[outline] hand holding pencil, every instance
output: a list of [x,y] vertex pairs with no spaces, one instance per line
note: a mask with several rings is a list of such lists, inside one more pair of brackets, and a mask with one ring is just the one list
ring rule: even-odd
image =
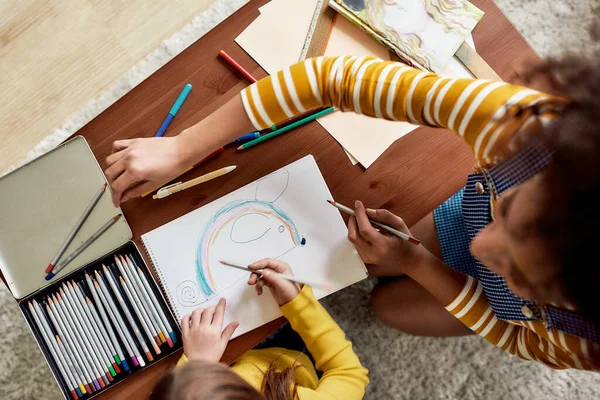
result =
[[[412,267],[418,265],[421,257],[431,254],[422,246],[414,245],[419,243],[411,234],[405,222],[399,217],[385,209],[366,209],[361,201],[355,201],[354,216],[350,217],[348,225],[348,238],[355,246],[363,261],[367,264],[371,264],[369,271],[370,276],[397,276],[407,272]],[[388,233],[388,229],[378,229],[372,224],[382,225],[405,235],[410,239],[401,238],[397,235]]]

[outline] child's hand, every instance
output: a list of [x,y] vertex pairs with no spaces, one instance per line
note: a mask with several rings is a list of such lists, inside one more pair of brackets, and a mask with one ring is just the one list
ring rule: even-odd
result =
[[397,276],[408,272],[411,267],[418,265],[424,249],[421,245],[417,246],[388,233],[377,229],[369,222],[369,218],[375,221],[380,222],[410,235],[409,229],[401,218],[384,209],[365,209],[361,201],[355,201],[355,210],[356,217],[350,217],[348,225],[348,238],[355,246],[360,256],[365,263],[373,265],[369,267],[370,276]]
[[185,164],[182,147],[177,137],[161,137],[159,138],[143,138],[127,140],[121,140],[113,142],[113,153],[106,158],[107,167],[105,172],[112,189],[112,199],[115,207],[132,198],[159,187],[168,182],[189,166]]
[[294,275],[289,265],[281,261],[273,259],[264,259],[250,265],[249,268],[253,270],[264,269],[262,276],[253,273],[248,280],[248,285],[255,285],[256,291],[259,296],[263,293],[263,287],[267,286],[279,306],[282,306],[295,298],[300,292],[300,286],[295,283],[279,277],[277,273],[282,273],[288,275]]
[[223,354],[229,340],[240,323],[233,322],[223,329],[222,328],[226,302],[222,297],[216,307],[210,307],[203,309],[197,309],[192,313],[184,316],[181,322],[184,352],[189,360],[202,360],[218,362]]

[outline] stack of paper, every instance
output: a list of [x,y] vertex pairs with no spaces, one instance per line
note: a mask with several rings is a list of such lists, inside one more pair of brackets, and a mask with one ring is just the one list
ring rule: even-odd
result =
[[[318,0],[274,0],[259,9],[261,14],[241,35],[236,38],[236,42],[264,69],[270,74],[274,73],[299,61],[300,56]],[[395,141],[418,127],[404,122],[387,121],[353,113],[336,112],[317,120],[343,147],[354,165],[358,162],[366,168],[370,167],[385,151]],[[336,17],[334,24],[324,55],[330,56],[345,55],[369,55],[386,60],[390,60],[389,51],[363,31],[342,17]],[[471,77],[467,69],[459,62],[454,57],[442,73],[448,75]],[[473,46],[472,37],[466,41]]]

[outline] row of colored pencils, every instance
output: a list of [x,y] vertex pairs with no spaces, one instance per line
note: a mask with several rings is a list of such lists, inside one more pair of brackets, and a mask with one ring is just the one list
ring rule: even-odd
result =
[[114,255],[114,264],[92,269],[78,283],[74,280],[65,282],[54,292],[37,301],[33,300],[28,303],[30,313],[65,383],[75,400],[91,394],[111,384],[118,375],[136,367],[142,367],[155,359],[150,348],[158,356],[161,352],[160,346],[166,343],[170,347],[174,347],[177,337],[145,275],[130,255]]

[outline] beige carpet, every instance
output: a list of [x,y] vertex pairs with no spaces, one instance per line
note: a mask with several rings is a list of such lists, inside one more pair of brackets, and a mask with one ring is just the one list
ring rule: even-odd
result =
[[[375,319],[368,306],[368,298],[373,282],[365,282],[328,297],[324,303],[352,340],[361,359],[370,370],[371,383],[366,398],[376,400],[401,399],[600,399],[600,374],[572,370],[566,371],[554,371],[540,365],[519,360],[506,354],[477,337],[444,339],[412,337],[387,328]],[[9,292],[0,284],[0,323],[4,333],[0,337],[0,399],[60,399],[61,395]],[[592,44],[583,31],[586,24],[591,21],[593,7],[600,7],[600,0],[581,0],[566,2],[547,0],[497,0],[498,4],[542,56],[560,53],[565,50],[582,51]],[[75,114],[73,118],[57,122],[62,125],[36,147],[27,149],[29,159],[49,149],[88,121],[217,23],[242,4],[246,0],[218,0],[201,15],[196,17],[178,33],[167,40]],[[44,107],[51,107],[55,102],[44,103]],[[89,0],[89,4],[108,3]],[[2,154],[7,153],[1,141]],[[0,23],[5,17],[0,13]],[[2,46],[0,56],[6,50]]]

